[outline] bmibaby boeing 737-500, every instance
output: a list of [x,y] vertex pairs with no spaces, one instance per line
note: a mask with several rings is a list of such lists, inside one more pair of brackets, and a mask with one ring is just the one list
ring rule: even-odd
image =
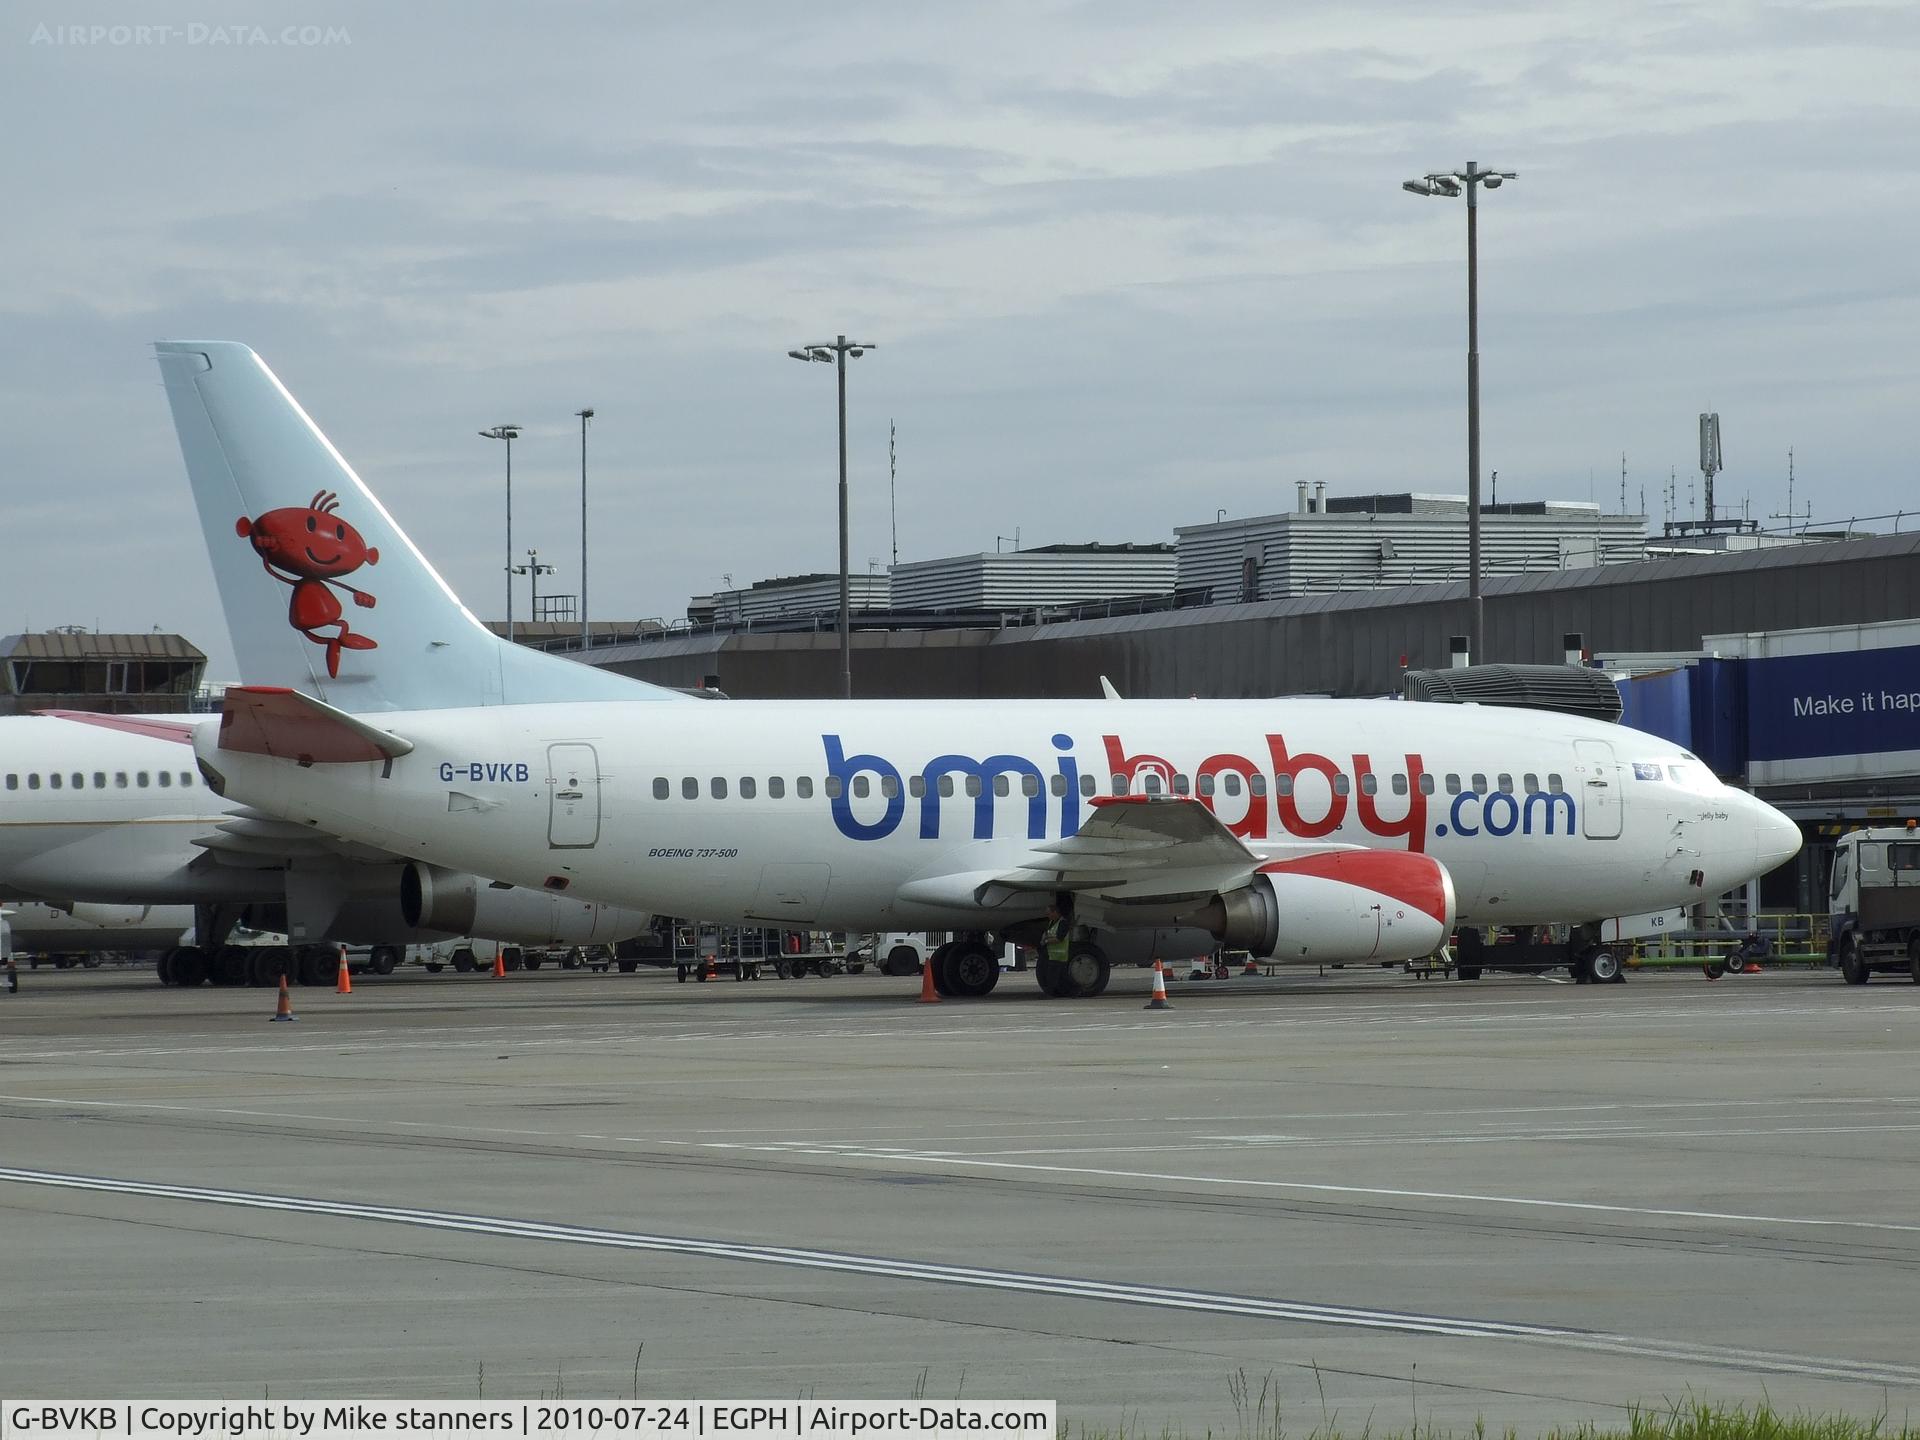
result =
[[[948,993],[983,994],[999,978],[993,939],[1030,943],[1064,925],[1069,955],[1038,967],[1041,987],[1062,997],[1098,994],[1113,961],[1227,945],[1302,963],[1410,959],[1437,951],[1454,927],[1567,923],[1597,947],[1601,920],[1707,900],[1772,868],[1799,849],[1797,827],[1770,806],[1726,786],[1675,744],[1616,725],[1546,712],[1377,700],[697,701],[503,643],[477,623],[263,362],[239,343],[162,343],[158,356],[236,647],[303,646],[311,685],[230,689],[224,715],[199,727],[194,748],[209,785],[254,811],[409,859],[410,913],[431,920],[436,877],[451,870],[652,911],[775,926],[956,932],[936,968]],[[475,698],[457,709],[433,698],[456,687]]]

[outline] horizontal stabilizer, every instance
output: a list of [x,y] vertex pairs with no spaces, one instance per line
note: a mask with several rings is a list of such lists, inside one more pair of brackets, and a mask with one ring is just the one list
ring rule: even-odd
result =
[[308,765],[319,763],[362,763],[399,758],[414,749],[411,742],[303,694],[283,687],[229,687],[220,723],[219,749],[269,756]]
[[186,745],[192,745],[195,723],[187,720],[162,719],[149,716],[108,714],[104,713],[50,709],[34,712],[50,718],[57,718]]

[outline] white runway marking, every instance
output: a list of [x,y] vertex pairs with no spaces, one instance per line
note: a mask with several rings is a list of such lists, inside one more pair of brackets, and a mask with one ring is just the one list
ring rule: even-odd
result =
[[1920,1386],[1920,1368],[1888,1363],[1809,1356],[1537,1324],[1524,1324],[1326,1304],[827,1251],[603,1229],[388,1206],[0,1167],[0,1183],[389,1223],[434,1230],[771,1265],[1257,1319],[1368,1330],[1523,1343],[1768,1373],[1799,1375],[1877,1385]]
[[686,1144],[717,1150],[820,1155],[939,1166],[968,1167],[1100,1178],[1163,1181],[1181,1185],[1235,1187],[1394,1199],[1414,1199],[1663,1218],[1674,1218],[1727,1223],[1849,1229],[1902,1233],[1920,1233],[1920,1224],[1797,1216],[1777,1216],[1487,1194],[1348,1185],[1066,1165],[1052,1165],[918,1151],[846,1147],[798,1150],[782,1145],[752,1145],[740,1143],[662,1141],[666,1144]]

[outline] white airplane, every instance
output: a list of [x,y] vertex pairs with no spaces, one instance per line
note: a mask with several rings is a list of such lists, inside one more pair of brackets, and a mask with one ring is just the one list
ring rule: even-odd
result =
[[183,944],[194,922],[191,908],[186,906],[77,904],[59,907],[36,902],[21,902],[11,905],[8,916],[15,953],[65,958],[105,951],[144,951]]
[[[0,897],[55,905],[193,905],[197,944],[168,947],[157,969],[162,981],[186,985],[263,979],[275,966],[312,984],[332,981],[335,955],[321,941],[392,946],[464,935],[532,945],[607,943],[645,932],[652,917],[615,904],[405,863],[409,858],[310,832],[219,798],[201,782],[189,746],[199,715],[123,716],[55,712],[0,719]],[[475,621],[374,684],[353,673],[336,686],[328,670],[368,639],[348,624],[326,578],[351,550],[344,521],[321,495],[303,494],[295,505],[247,507],[237,488],[199,495],[236,645],[250,675],[305,686],[351,709],[490,704],[511,697],[554,701],[661,692],[574,662],[500,644]],[[191,385],[169,370],[169,392],[183,437],[216,422]],[[226,944],[234,925],[288,932],[298,948],[261,958],[259,949]],[[407,618],[383,613],[375,628],[388,638],[406,630]],[[352,589],[356,616],[373,608],[373,595]],[[425,566],[401,541],[391,558]],[[378,552],[362,549],[353,563],[377,565]],[[311,426],[283,394],[283,414]]]
[[[1610,724],[1539,712],[1373,700],[660,703],[668,696],[494,706],[492,698],[525,699],[513,651],[482,631],[253,351],[232,343],[176,343],[157,347],[231,623],[286,626],[325,653],[309,694],[278,686],[229,690],[222,719],[199,727],[194,747],[210,787],[300,831],[414,858],[409,886],[430,898],[441,867],[502,877],[528,889],[722,921],[859,930],[938,929],[963,933],[935,954],[934,978],[948,994],[985,994],[999,978],[993,938],[1029,943],[1069,930],[1068,958],[1039,965],[1041,988],[1063,997],[1099,994],[1113,962],[1228,945],[1304,963],[1410,959],[1439,950],[1454,926],[1574,925],[1575,967],[1597,967],[1601,920],[1714,897],[1791,857],[1801,838],[1786,816],[1718,782],[1698,759],[1666,741]],[[253,565],[258,530],[233,521],[334,496],[289,529],[315,580],[334,600],[355,555],[379,553],[379,609],[351,619],[336,601],[279,618],[284,580]],[[406,681],[482,644],[490,642],[501,693],[448,709]],[[328,703],[360,690],[408,698],[374,719]]]
[[[258,951],[225,943],[234,924],[291,931],[298,950],[266,958],[309,983],[331,981],[335,956],[320,941],[398,946],[455,935],[476,935],[529,945],[607,942],[645,931],[650,918],[620,907],[509,886],[471,875],[437,874],[431,913],[409,909],[406,858],[322,838],[221,799],[200,780],[190,747],[192,728],[206,716],[124,716],[60,713],[0,718],[0,897],[39,901],[79,914],[91,907],[197,907],[197,943],[181,945],[176,924],[157,972],[169,984],[240,983],[264,976]],[[29,949],[22,922],[15,921],[16,946]],[[113,948],[146,948],[149,942],[126,942]]]

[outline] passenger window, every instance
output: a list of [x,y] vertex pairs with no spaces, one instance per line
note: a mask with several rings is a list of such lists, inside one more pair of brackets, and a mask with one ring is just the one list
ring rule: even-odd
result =
[[1419,778],[1419,790],[1423,795],[1432,796],[1436,790],[1435,775],[1423,771]]
[[1127,777],[1118,773],[1111,775],[1111,794],[1116,797],[1125,796],[1128,792],[1128,784]]
[[1090,798],[1096,794],[1096,781],[1094,776],[1090,774],[1081,774],[1080,779],[1080,792],[1083,797]]
[[1040,780],[1038,776],[1028,774],[1022,776],[1022,792],[1025,797],[1030,798],[1040,795],[1041,790]]
[[1363,772],[1359,778],[1361,793],[1371,796],[1378,793],[1377,777],[1371,772]]
[[1152,796],[1161,794],[1163,789],[1162,781],[1160,775],[1154,772],[1148,772],[1143,778],[1143,793]]
[[950,797],[955,793],[954,782],[951,774],[942,774],[938,780],[938,795],[943,798]]
[[1549,773],[1547,781],[1549,791],[1555,794],[1564,793],[1564,783],[1562,777],[1557,773]]
[[1275,793],[1280,796],[1289,797],[1294,793],[1294,777],[1290,774],[1281,774],[1276,777],[1275,784]]
[[127,772],[116,772],[114,783],[116,788],[128,788],[129,778]]
[[853,778],[852,791],[854,798],[868,798],[871,791],[871,783],[869,777],[862,772]]
[[1056,773],[1050,779],[1050,791],[1055,798],[1064,797],[1067,793],[1067,782],[1064,774]]
[[914,798],[924,798],[926,787],[924,775],[916,774],[909,778],[909,793]]
[[1203,774],[1197,777],[1197,794],[1206,797],[1212,797],[1216,790],[1216,781],[1215,776],[1208,774]]
[[1514,788],[1512,774],[1502,772],[1498,775],[1497,780],[1498,789],[1504,793],[1512,793]]
[[1173,778],[1173,790],[1175,794],[1186,796],[1189,792],[1189,785],[1188,776],[1183,773],[1176,773]]
[[1484,795],[1488,793],[1487,777],[1482,773],[1475,773],[1472,777],[1472,787],[1477,794]]
[[192,783],[192,772],[188,771],[181,771],[179,777],[179,782],[182,787],[191,787]]
[[757,783],[753,777],[741,777],[738,783],[738,793],[741,799],[754,799],[757,794]]
[[1537,775],[1530,773],[1523,775],[1523,785],[1525,792],[1530,795],[1539,792],[1539,784]]
[[726,799],[728,792],[728,782],[722,777],[712,777],[710,781],[710,792],[713,799]]
[[993,777],[993,794],[998,797],[1004,797],[1010,794],[1011,787],[1009,777],[1004,774],[1000,774]]
[[823,788],[825,796],[830,799],[837,799],[842,798],[844,789],[842,780],[837,776],[830,776],[825,779]]
[[880,787],[882,796],[889,799],[898,797],[900,793],[900,784],[897,776],[889,774],[881,777]]
[[981,796],[983,792],[982,776],[976,774],[968,774],[965,780],[965,792],[968,796],[977,798]]
[[48,778],[50,788],[57,790],[63,788],[63,779],[62,775],[56,772],[50,772]]
[[682,794],[684,799],[691,800],[697,799],[699,794],[699,787],[697,779],[693,777],[685,777],[682,781]]
[[1397,796],[1406,796],[1409,792],[1409,781],[1406,775],[1396,772],[1391,778],[1391,792]]
[[776,776],[768,778],[767,789],[769,798],[776,799],[784,798],[785,789],[784,778]]
[[36,791],[41,788],[41,776],[37,773],[30,773],[28,777],[28,789]]
[[1334,777],[1332,787],[1335,795],[1344,796],[1350,794],[1351,784],[1349,777],[1341,772]]
[[84,788],[85,780],[84,774],[80,772],[74,772],[71,776],[71,788],[78,789]]
[[1450,795],[1458,795],[1462,789],[1460,777],[1455,773],[1448,773],[1445,778],[1445,790]]
[[137,772],[136,779],[138,788],[148,788],[149,784],[149,776],[148,772]]
[[665,800],[669,798],[670,792],[670,786],[668,780],[664,777],[656,777],[653,782],[653,795],[656,800]]
[[19,786],[19,778],[17,773],[10,773],[6,775],[5,784],[5,788],[10,791],[18,790]]
[[94,788],[105,789],[107,784],[105,772],[94,772],[93,779],[93,784]]
[[813,795],[813,779],[807,775],[795,778],[795,796],[800,799],[810,799]]
[[1222,786],[1225,794],[1229,796],[1237,796],[1241,793],[1242,785],[1241,777],[1237,771],[1226,771],[1221,777]]
[[1268,793],[1266,777],[1262,774],[1255,774],[1248,777],[1249,794],[1255,797],[1265,797]]

